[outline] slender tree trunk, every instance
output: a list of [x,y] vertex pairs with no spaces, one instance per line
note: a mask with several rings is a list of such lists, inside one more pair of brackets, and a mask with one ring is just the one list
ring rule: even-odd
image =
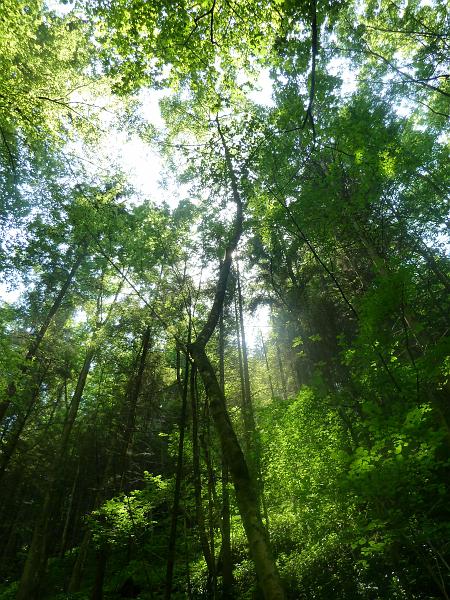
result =
[[220,558],[223,582],[222,590],[224,599],[231,599],[233,595],[233,568],[231,542],[231,529],[230,502],[228,486],[229,482],[228,467],[225,460],[222,460],[222,505],[221,526],[222,544],[221,542]]
[[[199,439],[203,453],[207,472],[208,507],[209,542],[211,550],[212,560],[213,565],[215,565],[215,554],[214,556],[215,540],[214,513],[214,506],[217,505],[217,497],[214,483],[215,479],[213,466],[210,451],[211,443],[209,425],[210,421],[208,401],[207,397],[204,406],[204,414],[203,423],[206,431],[204,431],[199,435]],[[215,568],[212,571],[213,591],[214,595],[216,591],[216,575]]]
[[138,369],[132,383],[131,390],[128,400],[126,409],[127,413],[123,447],[122,449],[120,462],[121,476],[120,490],[124,490],[125,481],[127,474],[129,462],[129,456],[131,451],[136,418],[136,410],[142,386],[145,367],[148,353],[150,346],[151,327],[147,325],[142,340],[142,348],[140,356]]
[[[222,504],[221,527],[221,533],[222,539],[221,543],[220,558],[222,574],[222,597],[226,600],[231,600],[233,591],[233,572],[232,568],[231,535],[230,504],[228,485],[229,478],[228,473],[228,466],[224,455],[222,455]],[[223,314],[223,309],[220,314],[219,325],[219,382],[221,390],[225,395],[225,363],[224,359],[225,341],[225,336]]]
[[261,329],[260,331],[260,335],[262,348],[265,361],[266,368],[271,394],[271,395],[272,400],[275,396],[275,394],[273,384],[270,371],[270,367],[265,343],[263,335]]
[[190,376],[191,380],[190,388],[192,419],[193,466],[194,490],[196,513],[196,518],[200,541],[204,557],[207,565],[208,573],[208,581],[207,592],[208,598],[213,597],[214,591],[215,566],[206,531],[205,519],[202,500],[200,461],[199,435],[198,428],[198,412],[196,382],[196,370],[192,367]]
[[287,386],[285,373],[282,358],[280,346],[276,337],[275,342],[277,359],[282,389],[282,394],[283,400],[287,400]]
[[237,263],[236,269],[238,308],[242,354],[242,367],[244,394],[242,398],[243,410],[243,415],[246,445],[247,449],[247,456],[251,467],[253,468],[256,462],[256,452],[257,454],[255,435],[256,430],[252,403],[248,359],[248,354],[245,334],[243,308],[243,302],[241,289],[239,268]]
[[21,436],[30,416],[32,413],[39,398],[40,388],[46,375],[48,366],[47,365],[43,372],[39,374],[39,379],[33,383],[32,389],[30,391],[30,396],[25,413],[20,416],[17,421],[9,439],[2,453],[0,461],[0,481],[1,481],[8,467],[10,461],[15,452]]
[[70,405],[69,411],[66,419],[64,425],[61,439],[59,460],[62,461],[63,457],[65,457],[68,443],[75,421],[86,383],[86,382],[91,366],[95,353],[95,348],[92,346],[87,349],[81,371],[78,378],[77,383]]
[[[186,355],[183,387],[182,388],[182,404],[179,428],[179,438],[178,453],[174,497],[168,547],[165,592],[165,600],[170,600],[172,589],[173,574],[175,562],[176,536],[178,515],[181,492],[181,486],[183,471],[183,462],[184,440],[186,425],[187,403],[189,384],[189,360]],[[181,388],[181,377],[179,374],[180,369],[178,368],[178,383]],[[188,341],[190,338],[190,329],[191,325],[189,325]]]
[[91,596],[91,600],[103,600],[103,588],[106,570],[107,560],[107,547],[103,545],[97,549],[96,558],[96,569],[94,583]]
[[79,591],[81,584],[83,568],[85,563],[88,552],[89,547],[91,540],[91,533],[89,529],[85,530],[79,549],[76,560],[73,567],[68,587],[68,593],[75,593]]
[[66,279],[53,303],[33,341],[29,348],[25,359],[29,361],[37,354],[41,343],[48,329],[53,318],[61,306],[63,301],[70,286],[78,269],[81,265],[85,257],[85,253],[83,252],[78,255]]
[[184,515],[183,524],[184,544],[185,556],[186,578],[187,597],[190,600],[192,599],[192,590],[190,568],[190,557],[189,538],[187,532],[186,518]]
[[68,533],[73,511],[73,507],[75,494],[77,487],[79,479],[80,469],[80,463],[78,463],[77,468],[76,474],[74,479],[69,498],[62,536],[61,535],[60,552],[60,558],[64,557],[67,546],[67,541]]
[[[236,297],[234,302],[235,320],[235,326],[236,338],[238,353],[239,376],[241,392],[241,402],[242,414],[244,415],[244,408],[246,391],[245,386],[245,381],[244,372],[242,351],[241,342],[241,337],[239,321],[239,314],[238,309],[237,300]],[[245,425],[244,416],[243,416],[244,428],[244,440],[246,453],[248,454],[251,446],[247,444],[248,440],[247,435],[247,429]]]
[[209,536],[213,567],[212,574],[212,578],[213,596],[215,597],[217,589],[217,583],[215,565],[215,508],[217,505],[217,499],[215,483],[215,475],[211,458],[211,454],[208,449],[209,449],[211,445],[210,426],[210,418],[208,413],[208,418],[205,424],[206,426],[206,431],[207,441],[204,447],[204,451],[207,468],[208,482],[207,488],[208,490],[208,509],[209,531]]

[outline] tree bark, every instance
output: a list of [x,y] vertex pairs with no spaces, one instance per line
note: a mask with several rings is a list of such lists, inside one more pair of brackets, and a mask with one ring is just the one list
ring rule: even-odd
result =
[[196,518],[200,541],[204,557],[207,565],[208,573],[207,592],[208,598],[212,598],[214,593],[215,566],[211,548],[209,544],[206,530],[205,519],[202,500],[201,485],[200,458],[198,423],[198,412],[196,382],[196,373],[195,368],[192,368],[190,376],[191,380],[190,387],[192,422],[193,465],[194,492],[196,511]]
[[[233,571],[231,547],[231,533],[230,502],[228,484],[229,479],[228,466],[225,458],[222,454],[222,482],[222,499],[221,532],[222,539],[221,543],[220,558],[222,576],[222,597],[226,600],[231,600],[233,592]],[[223,314],[223,309],[220,314],[219,325],[219,381],[221,390],[225,395],[225,363],[224,359],[225,341],[225,336]]]
[[[182,405],[179,429],[179,436],[178,453],[174,497],[168,547],[166,575],[165,590],[164,598],[167,600],[171,599],[173,575],[175,561],[176,534],[179,507],[181,492],[181,486],[183,471],[183,462],[184,440],[186,425],[187,403],[189,384],[189,358],[186,356],[184,379],[182,390]],[[178,367],[178,383],[181,388],[181,378]],[[188,342],[190,338],[190,329],[191,325],[189,324]]]

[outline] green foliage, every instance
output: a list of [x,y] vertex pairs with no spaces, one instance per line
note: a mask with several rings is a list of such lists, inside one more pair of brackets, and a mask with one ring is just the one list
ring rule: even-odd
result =
[[145,471],[144,476],[144,490],[135,490],[130,493],[109,499],[98,509],[92,512],[88,519],[88,523],[93,535],[94,540],[98,544],[106,543],[110,545],[123,545],[129,543],[130,539],[137,541],[158,522],[152,519],[152,513],[156,507],[169,498],[171,489],[170,482],[162,479],[161,475],[154,476]]
[[[233,232],[237,195],[242,199],[243,232],[237,251],[246,311],[270,307],[271,320],[246,327],[247,342],[260,324],[265,336],[248,348],[251,398],[257,431],[247,432],[242,336],[237,346],[236,274],[227,277],[223,314],[225,391],[231,426],[245,451],[249,434],[257,441],[250,454],[276,561],[289,598],[355,598],[432,600],[449,595],[449,378],[450,372],[448,218],[448,9],[443,1],[394,3],[387,1],[267,2],[102,0],[79,2],[60,16],[39,0],[3,0],[0,19],[0,277],[7,289],[24,288],[16,302],[0,304],[0,479],[1,599],[15,597],[26,558],[36,557],[34,573],[42,598],[91,598],[102,551],[106,560],[104,595],[113,599],[130,576],[141,589],[140,597],[163,598],[177,469],[182,478],[177,526],[173,598],[206,598],[211,590],[204,540],[213,552],[221,593],[222,492],[230,492],[234,598],[254,598],[259,592],[232,486],[224,487],[220,446],[214,427],[214,398],[208,399],[198,377],[199,473],[194,473],[193,407],[188,401],[182,468],[177,466],[185,353],[189,354],[188,323],[192,338],[201,330],[214,302],[217,270]],[[176,182],[177,207],[169,184],[167,203],[157,204],[134,190],[129,176],[110,164],[103,170],[99,145],[103,127],[139,136],[165,160],[165,179]],[[154,90],[163,90],[160,108],[165,127],[150,125],[135,110],[141,99],[155,101]],[[217,331],[207,346],[212,363],[219,370]],[[270,74],[272,102],[256,93]],[[84,560],[77,591],[65,592]],[[150,164],[146,176],[158,179]]]
[[[449,527],[445,520],[438,525],[433,516],[445,511],[445,499],[449,491],[441,478],[443,472],[448,472],[449,464],[444,431],[434,430],[431,424],[431,409],[428,403],[408,409],[402,403],[391,407],[389,416],[376,402],[365,400],[361,407],[364,417],[357,431],[346,429],[348,421],[340,416],[345,410],[338,397],[322,397],[312,389],[304,389],[297,399],[289,401],[282,409],[278,404],[267,407],[260,414],[265,486],[271,525],[271,539],[279,561],[281,571],[293,596],[301,594],[314,598],[337,597],[363,597],[371,589],[385,590],[380,597],[402,598],[409,592],[398,565],[414,570],[416,544],[433,549],[443,545]],[[391,569],[402,581],[395,592],[396,576],[389,582],[386,578]],[[360,445],[352,446],[357,437]],[[324,570],[332,576],[324,578]]]
[[46,11],[40,0],[29,2],[6,0],[2,4],[2,18],[0,22],[0,104],[2,116],[0,122],[2,162],[6,163],[13,170],[20,159],[21,145],[27,146],[36,152],[44,146],[48,149],[54,144],[59,146],[70,139],[74,132],[78,133],[85,127],[82,103],[74,101],[72,93],[89,84],[91,80],[86,74],[89,61],[89,46],[86,42],[87,31],[82,21],[75,18],[62,19]]

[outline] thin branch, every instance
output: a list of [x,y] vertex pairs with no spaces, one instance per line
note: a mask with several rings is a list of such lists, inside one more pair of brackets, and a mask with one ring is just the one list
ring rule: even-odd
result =
[[316,56],[318,53],[318,37],[317,14],[317,9],[316,0],[312,0],[311,5],[311,78],[309,94],[309,101],[305,116],[302,125],[302,129],[304,129],[309,119],[310,122],[314,140],[315,138],[315,127],[313,113],[313,104],[315,95],[316,75]]
[[16,165],[15,158],[12,152],[9,144],[4,133],[3,128],[0,128],[0,131],[1,137],[6,148],[9,159],[10,165],[11,163],[11,168],[14,174],[15,174],[16,169]]
[[214,11],[216,3],[216,0],[213,0],[213,3],[211,8],[210,21],[210,40],[212,45],[219,45],[214,39]]
[[433,37],[443,39],[449,38],[450,36],[445,34],[425,32],[426,31],[415,31],[413,30],[409,31],[394,29],[378,27],[364,23],[363,24],[365,28],[388,33],[394,33],[406,35],[417,35],[427,37]]
[[441,94],[445,96],[450,98],[450,93],[443,90],[430,84],[423,80],[414,78],[414,77],[403,71],[385,57],[377,52],[371,48],[365,40],[366,47],[370,54],[378,58],[388,66],[402,77],[413,83],[416,83],[433,91]]

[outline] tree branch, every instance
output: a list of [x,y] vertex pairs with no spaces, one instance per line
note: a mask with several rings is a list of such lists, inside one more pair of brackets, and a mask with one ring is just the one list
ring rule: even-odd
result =
[[318,38],[317,15],[317,9],[316,0],[312,0],[311,7],[311,78],[309,94],[309,101],[305,116],[302,125],[302,129],[304,129],[309,119],[310,122],[314,140],[315,138],[315,127],[313,115],[313,104],[315,95],[316,75],[316,56],[318,53]]

